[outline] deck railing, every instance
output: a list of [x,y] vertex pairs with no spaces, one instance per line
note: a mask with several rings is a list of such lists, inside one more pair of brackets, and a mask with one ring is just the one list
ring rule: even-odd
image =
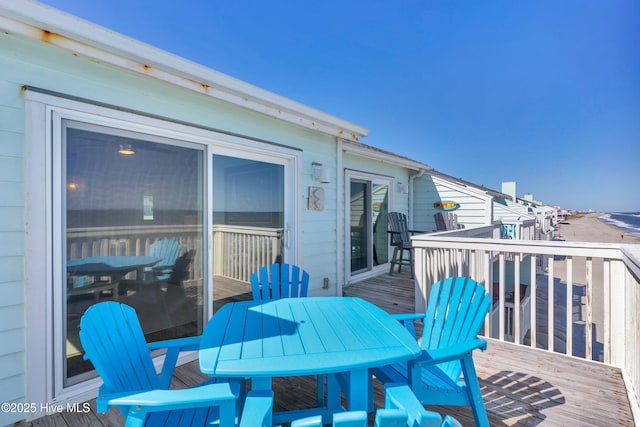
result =
[[[424,311],[431,284],[446,277],[460,275],[469,276],[484,284],[493,297],[494,305],[485,325],[484,334],[493,338],[576,357],[595,360],[621,368],[632,404],[639,407],[640,367],[640,311],[640,246],[596,243],[580,243],[553,241],[506,240],[498,238],[485,227],[476,230],[481,237],[465,237],[427,234],[413,237],[416,262],[416,310]],[[474,229],[465,230],[467,236],[474,234]]]

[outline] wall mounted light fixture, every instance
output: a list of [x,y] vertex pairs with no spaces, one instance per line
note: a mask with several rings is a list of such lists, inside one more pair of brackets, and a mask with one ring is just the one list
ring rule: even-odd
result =
[[119,146],[118,153],[125,155],[131,155],[135,154],[135,152],[131,144],[120,144]]
[[396,185],[396,191],[401,194],[408,194],[409,190],[408,189],[408,185],[400,182],[399,181]]
[[323,166],[321,163],[314,162],[312,163],[313,171],[313,179],[321,183],[330,183],[330,172],[329,168]]

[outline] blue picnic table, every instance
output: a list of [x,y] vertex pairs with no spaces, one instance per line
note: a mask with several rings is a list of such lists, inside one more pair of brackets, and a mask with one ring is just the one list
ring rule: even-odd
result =
[[[272,390],[272,377],[281,377],[328,374],[326,407],[274,414],[274,422],[278,423],[318,413],[330,421],[332,413],[344,410],[340,403],[340,388],[345,388],[349,410],[370,410],[372,388],[369,368],[411,359],[419,356],[421,350],[415,339],[389,314],[372,304],[359,298],[339,297],[311,297],[307,298],[287,298],[268,302],[250,301],[226,304],[209,321],[202,336],[199,356],[200,370],[210,376],[251,378],[253,389]],[[348,382],[340,381],[343,373],[348,373]]]

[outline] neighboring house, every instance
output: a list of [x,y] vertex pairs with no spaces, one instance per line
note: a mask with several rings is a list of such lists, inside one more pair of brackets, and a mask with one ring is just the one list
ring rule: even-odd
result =
[[507,196],[494,190],[460,179],[450,176],[434,170],[429,170],[415,177],[413,181],[414,191],[412,205],[412,228],[428,232],[437,231],[434,216],[437,212],[442,212],[444,208],[438,207],[444,202],[453,202],[457,207],[450,212],[456,213],[458,223],[461,228],[470,228],[488,225],[492,224],[494,219],[493,208],[493,202],[495,198]]

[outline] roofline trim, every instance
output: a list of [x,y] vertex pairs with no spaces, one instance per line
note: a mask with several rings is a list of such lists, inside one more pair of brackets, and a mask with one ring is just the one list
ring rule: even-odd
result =
[[344,140],[343,143],[343,152],[360,156],[390,164],[407,168],[414,171],[427,170],[427,172],[433,168],[423,163],[389,152],[361,143]]
[[7,34],[51,44],[91,60],[144,75],[209,96],[238,106],[292,123],[349,140],[356,141],[369,133],[367,129],[263,89],[134,39],[48,6],[29,0],[0,0],[0,31]]

